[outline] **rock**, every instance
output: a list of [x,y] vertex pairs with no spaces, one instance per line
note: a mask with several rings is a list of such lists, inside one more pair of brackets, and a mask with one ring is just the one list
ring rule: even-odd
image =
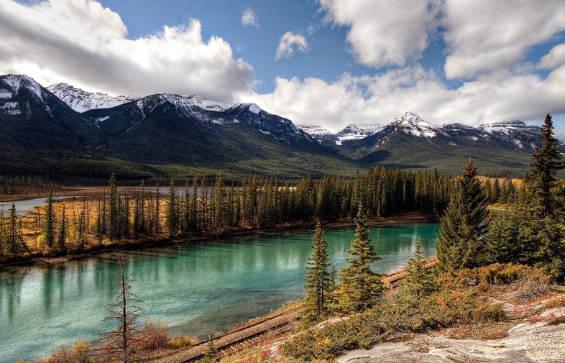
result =
[[[395,362],[511,362],[515,363],[530,362],[565,362],[565,324],[551,325],[546,319],[538,322],[523,322],[510,329],[506,338],[492,340],[463,340],[451,339],[438,334],[428,335],[419,335],[407,342],[387,343],[380,344],[369,350],[358,350],[350,352],[339,358],[337,362],[377,362],[382,363]],[[561,307],[547,310],[540,316],[545,318],[565,316],[565,308]]]

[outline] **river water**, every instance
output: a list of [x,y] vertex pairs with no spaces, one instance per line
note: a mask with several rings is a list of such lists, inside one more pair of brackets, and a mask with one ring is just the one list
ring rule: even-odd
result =
[[[172,334],[187,334],[202,337],[225,330],[231,326],[279,307],[285,303],[302,297],[306,261],[310,253],[311,231],[296,231],[210,241],[202,243],[120,252],[125,259],[127,274],[131,278],[134,291],[143,301],[143,317],[161,321],[167,324]],[[49,267],[19,267],[0,272],[0,362],[11,362],[18,358],[27,359],[50,352],[58,346],[79,339],[93,340],[112,328],[111,323],[104,320],[115,297],[116,283],[120,270],[115,258],[118,252]],[[382,259],[374,264],[374,271],[389,272],[402,266],[413,255],[416,238],[421,238],[426,256],[433,255],[438,228],[437,224],[409,224],[393,227],[371,228],[371,238]],[[328,251],[333,264],[339,267],[344,265],[348,249],[353,238],[353,228],[327,230]]]

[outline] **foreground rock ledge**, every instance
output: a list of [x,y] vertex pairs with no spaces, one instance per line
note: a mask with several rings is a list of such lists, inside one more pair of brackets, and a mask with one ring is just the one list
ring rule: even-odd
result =
[[[392,362],[484,362],[563,362],[565,358],[565,324],[551,325],[544,321],[535,323],[523,322],[510,329],[506,338],[492,340],[466,340],[450,339],[439,334],[427,335],[418,335],[411,341],[392,343],[382,343],[369,350],[355,350],[339,358],[338,362],[346,363],[373,362],[385,363]],[[552,314],[559,316],[565,316],[565,307],[546,310],[541,316],[548,316]]]

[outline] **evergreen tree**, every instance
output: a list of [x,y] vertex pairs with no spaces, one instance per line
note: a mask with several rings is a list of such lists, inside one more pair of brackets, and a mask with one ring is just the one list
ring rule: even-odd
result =
[[110,193],[109,200],[109,233],[111,239],[115,239],[119,238],[120,232],[119,223],[120,225],[120,219],[119,206],[120,202],[116,184],[116,179],[114,174],[112,172],[109,182]]
[[155,201],[155,207],[154,212],[155,214],[153,218],[154,222],[154,235],[157,236],[160,234],[160,195],[159,182],[158,180],[156,184]]
[[55,219],[53,207],[53,198],[51,190],[47,200],[46,213],[44,223],[44,237],[48,248],[53,248],[55,241]]
[[176,235],[178,218],[177,213],[177,201],[175,189],[174,179],[171,179],[169,190],[169,194],[167,202],[167,206],[166,221],[170,239]]
[[78,246],[79,250],[84,250],[86,245],[87,231],[87,227],[88,223],[87,218],[87,208],[85,204],[82,209],[79,213],[77,225],[77,232]]
[[523,241],[520,237],[521,217],[517,212],[513,212],[504,213],[495,217],[490,221],[487,233],[485,237],[487,246],[486,261],[492,263],[496,262],[505,263],[519,263],[524,262],[522,252],[521,245]]
[[318,221],[312,240],[312,253],[306,266],[307,270],[305,287],[306,291],[306,296],[304,302],[303,319],[307,322],[321,321],[326,316],[328,312],[330,289],[332,284],[331,279],[330,263],[327,251],[327,243],[323,230]]
[[57,240],[57,247],[59,252],[65,252],[66,250],[66,242],[67,228],[66,223],[65,206],[63,203],[62,207],[62,211],[59,224],[59,228]]
[[477,177],[477,171],[472,161],[465,164],[462,176],[457,179],[451,193],[449,203],[445,214],[441,219],[439,238],[436,247],[438,266],[438,270],[452,272],[465,267],[475,267],[481,264],[485,249],[483,238],[487,226],[486,221],[487,216],[486,201],[479,181]]
[[9,212],[9,237],[8,241],[9,251],[13,254],[17,253],[17,248],[20,238],[18,229],[17,218],[16,208],[13,202]]
[[360,203],[358,212],[355,221],[356,225],[355,238],[349,251],[348,261],[348,265],[341,270],[339,276],[339,283],[336,289],[339,310],[345,313],[349,313],[361,311],[375,305],[379,300],[383,294],[384,288],[383,284],[378,274],[374,273],[371,269],[371,263],[376,262],[379,258],[374,249],[369,238],[369,233],[366,223],[366,217],[364,213],[362,203]]
[[412,300],[419,301],[426,296],[433,292],[436,288],[436,284],[431,270],[426,268],[426,260],[423,255],[421,239],[420,241],[419,237],[416,241],[416,249],[414,257],[409,260],[406,267],[406,274],[402,280],[401,279],[400,288],[401,292],[403,293]]
[[560,154],[558,148],[558,141],[553,135],[553,124],[551,116],[548,114],[545,119],[542,129],[543,145],[537,149],[534,153],[529,176],[533,197],[533,206],[534,214],[538,217],[553,216],[555,213],[555,198],[552,193],[552,189],[556,183],[556,177],[557,171],[563,167]]
[[210,363],[218,361],[218,351],[215,346],[213,342],[213,337],[209,335],[207,346],[206,344],[206,349],[204,353],[204,357],[203,362],[208,363]]

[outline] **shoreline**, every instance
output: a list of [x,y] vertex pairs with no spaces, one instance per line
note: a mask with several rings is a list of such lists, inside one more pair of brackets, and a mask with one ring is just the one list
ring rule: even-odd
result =
[[[134,242],[126,240],[117,241],[109,245],[94,246],[86,251],[57,256],[41,256],[33,255],[22,257],[8,258],[7,260],[0,262],[0,272],[13,267],[49,266],[92,257],[113,252],[122,252],[134,250],[141,250],[146,248],[172,246],[184,244],[188,245],[195,244],[212,240],[227,240],[231,238],[257,235],[257,236],[279,232],[284,232],[306,230],[312,229],[315,223],[296,223],[294,224],[283,225],[267,229],[241,229],[218,234],[212,234],[171,239],[166,237],[156,238],[148,238],[140,239]],[[383,218],[368,220],[369,227],[383,227],[399,225],[411,223],[432,223],[438,221],[432,217],[414,213],[415,214],[405,214]],[[321,224],[325,229],[337,229],[351,227],[354,223],[352,219],[345,219]]]

